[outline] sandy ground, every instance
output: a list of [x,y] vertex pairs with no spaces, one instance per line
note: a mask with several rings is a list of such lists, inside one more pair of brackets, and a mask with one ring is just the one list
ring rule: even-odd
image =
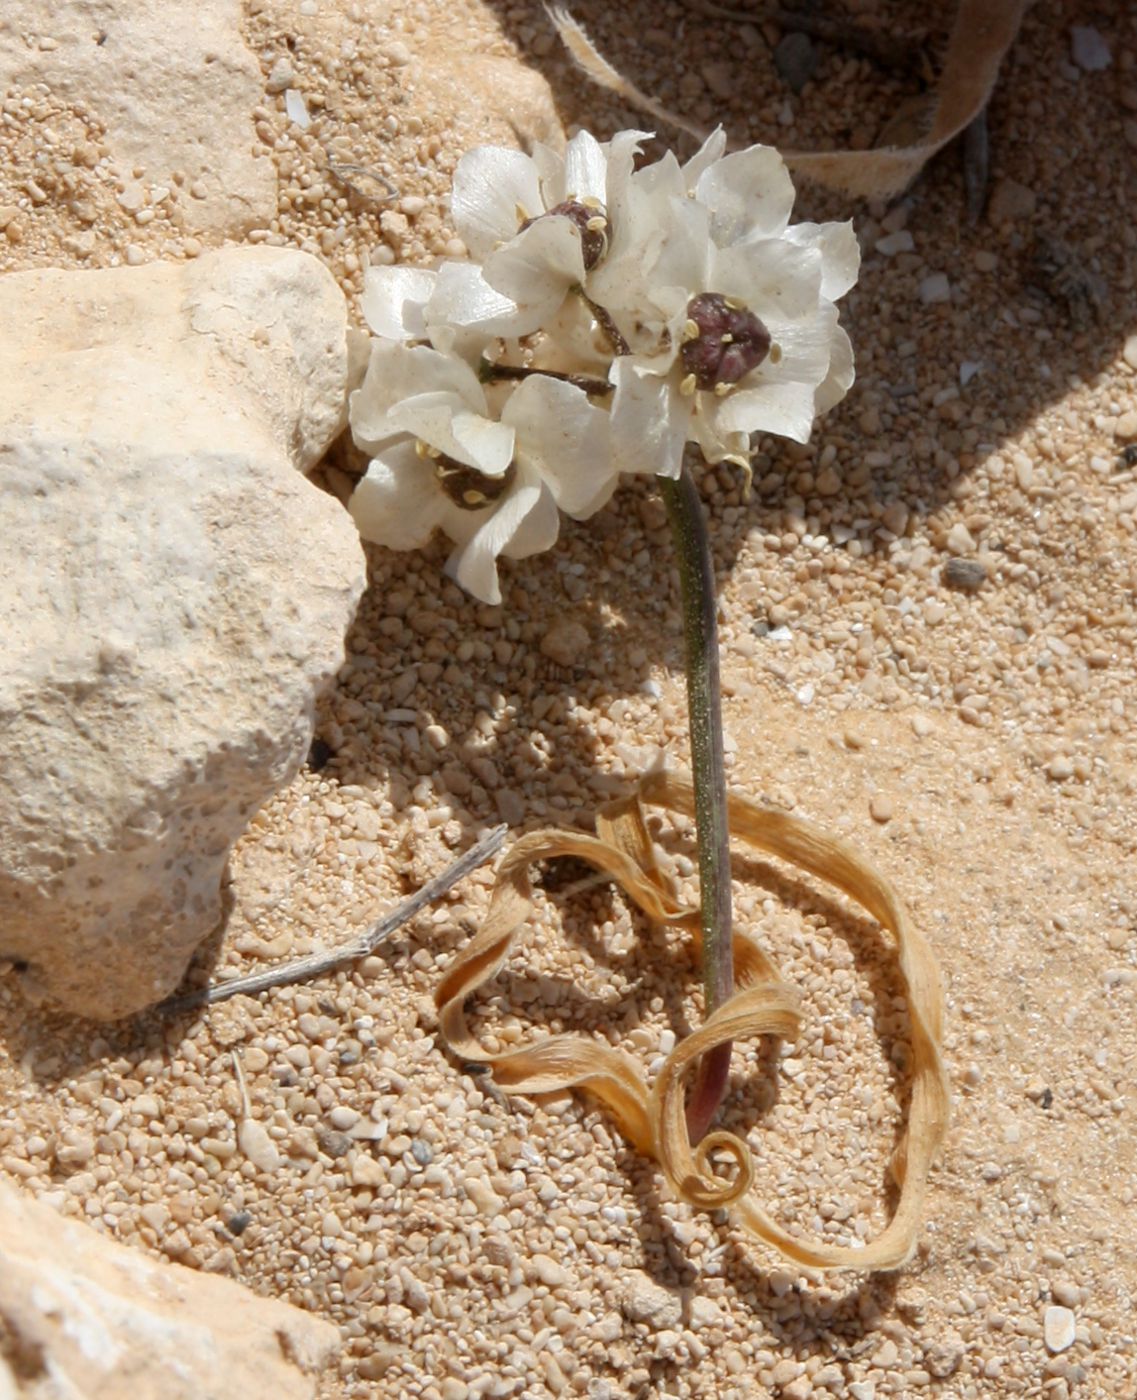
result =
[[[803,194],[801,217],[856,216],[868,253],[845,316],[858,354],[858,385],[805,450],[763,441],[748,503],[730,472],[705,477],[722,585],[723,661],[731,781],[853,839],[897,884],[943,961],[955,1114],[915,1261],[898,1275],[805,1276],[741,1241],[725,1222],[680,1207],[586,1101],[507,1101],[439,1052],[430,992],[487,903],[487,871],[350,973],[178,1019],[104,1028],[44,1016],[0,985],[0,1169],[119,1240],[234,1277],[335,1320],[346,1344],[329,1396],[716,1396],[1135,1397],[1137,972],[1135,664],[1137,629],[1137,488],[1121,450],[1137,419],[1137,279],[1132,189],[1137,162],[1137,21],[1120,0],[1084,6],[1043,1],[1029,15],[991,110],[994,175],[1034,192],[1034,218],[968,226],[957,154],[948,152],[891,211]],[[661,506],[640,483],[538,560],[507,567],[502,608],[479,607],[439,574],[445,551],[372,557],[372,582],[308,769],[258,816],[232,861],[233,916],[211,955],[221,976],[353,935],[493,824],[581,823],[662,749],[682,762],[685,740],[677,589]],[[290,55],[320,120],[302,136],[267,97],[261,134],[283,177],[280,219],[252,236],[321,250],[354,297],[365,261],[424,260],[451,240],[442,199],[474,111],[411,82],[407,55],[521,54],[549,78],[563,120],[605,133],[641,121],[579,82],[554,47],[539,7],[434,1],[381,13],[364,4],[251,0],[246,35],[266,65]],[[878,932],[825,892],[760,864],[738,864],[737,907],[806,996],[806,1030],[793,1047],[739,1047],[726,1123],[749,1133],[770,1207],[789,1225],[846,1243],[879,1229],[889,1207],[885,1167],[906,1097],[906,1019]],[[610,8],[592,0],[577,12],[627,74],[700,122],[722,116],[737,136],[805,147],[866,142],[918,77],[884,78],[865,61],[823,44],[815,80],[794,98],[773,71],[766,35],[662,2]],[[592,1028],[652,1063],[699,1013],[690,966],[669,936],[642,927],[605,887],[567,894],[551,879],[530,949],[484,1004],[485,1025],[506,1044],[533,1026]],[[406,202],[382,209],[328,187],[321,142],[385,174]],[[45,210],[1,253],[4,266],[70,263],[66,217]],[[236,1151],[234,1051],[242,1060],[254,1108],[285,1157],[269,1172]],[[1111,46],[1111,67],[1080,76],[1069,64],[1069,26],[1093,21]],[[96,263],[169,235],[124,224],[100,242]],[[918,29],[928,11],[860,0],[857,15]],[[1043,1334],[1050,1306],[1073,1311],[1076,1339],[1055,1354]],[[589,643],[555,663],[546,655],[567,618],[586,628]],[[1064,279],[1038,269],[1036,235],[1063,243]],[[662,831],[680,873],[690,872],[690,831]],[[933,272],[948,275],[951,302],[926,305],[919,286]],[[875,241],[906,226],[914,251],[882,256]]]

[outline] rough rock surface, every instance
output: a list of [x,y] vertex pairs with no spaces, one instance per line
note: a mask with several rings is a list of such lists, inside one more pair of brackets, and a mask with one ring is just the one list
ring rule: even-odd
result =
[[141,1009],[175,988],[194,949],[222,918],[221,881],[230,847],[258,806],[297,770],[310,743],[315,699],[342,659],[343,637],[364,584],[363,552],[343,509],[303,478],[340,427],[347,369],[346,312],[342,295],[320,262],[294,250],[229,249],[191,263],[84,273],[33,271],[0,279],[0,323],[22,329],[0,343],[0,472],[6,527],[0,540],[0,734],[0,956],[28,964],[25,985],[79,1013],[110,1019]]
[[159,190],[166,193],[153,203],[172,201],[172,216],[189,232],[236,236],[273,218],[276,206],[276,173],[270,159],[253,157],[257,144],[252,111],[264,98],[266,80],[240,33],[241,0],[204,0],[192,5],[155,0],[5,0],[0,9],[0,94],[42,83],[51,93],[97,120],[105,129],[105,144],[126,186],[121,198],[130,208],[143,208]]
[[464,149],[483,143],[529,147],[536,141],[560,150],[564,144],[564,133],[548,83],[541,74],[509,58],[486,54],[467,54],[440,44],[411,62],[407,70],[406,88],[409,107],[428,107],[432,121],[452,128]]
[[285,1303],[261,1298],[228,1279],[156,1261],[109,1240],[0,1182],[0,1397],[21,1396],[36,1400],[82,1395],[87,1400],[224,1400],[237,1394],[295,1400],[314,1395],[318,1377],[339,1350],[337,1329]]

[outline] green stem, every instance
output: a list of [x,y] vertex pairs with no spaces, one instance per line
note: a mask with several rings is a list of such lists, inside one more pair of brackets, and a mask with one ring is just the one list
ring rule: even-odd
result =
[[[660,478],[660,488],[667,509],[679,565],[686,651],[686,668],[699,868],[705,1009],[707,1016],[733,994],[732,909],[725,772],[723,753],[716,598],[709,540],[701,499],[688,467],[684,465],[678,479]],[[705,1134],[726,1092],[732,1047],[727,1042],[702,1058],[688,1102],[687,1121],[690,1139],[695,1143]]]

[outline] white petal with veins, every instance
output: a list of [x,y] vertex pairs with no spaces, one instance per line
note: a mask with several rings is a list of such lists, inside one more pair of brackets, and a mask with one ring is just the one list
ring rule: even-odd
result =
[[451,202],[451,212],[458,232],[473,259],[483,259],[499,244],[514,236],[524,219],[536,217],[544,208],[536,166],[524,152],[482,145],[461,156],[455,171]]

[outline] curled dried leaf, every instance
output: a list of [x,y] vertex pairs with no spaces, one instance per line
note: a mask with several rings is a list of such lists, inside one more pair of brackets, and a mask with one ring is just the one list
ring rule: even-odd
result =
[[[892,934],[911,1021],[913,1081],[906,1127],[891,1164],[900,1195],[892,1219],[878,1238],[855,1250],[801,1239],[783,1230],[758,1204],[753,1158],[745,1141],[731,1133],[714,1133],[693,1148],[686,1131],[684,1085],[687,1073],[701,1056],[718,1044],[765,1034],[793,1037],[801,1019],[796,991],[781,979],[772,960],[747,933],[734,932],[737,993],[670,1053],[650,1090],[633,1059],[622,1051],[577,1033],[550,1036],[501,1054],[489,1054],[469,1029],[464,1010],[467,999],[504,966],[524,931],[531,911],[530,865],[557,856],[575,856],[614,878],[650,919],[684,928],[698,948],[699,910],[681,902],[671,881],[657,864],[644,816],[644,803],[692,816],[695,802],[689,779],[658,771],[644,779],[637,794],[604,810],[597,818],[597,836],[554,830],[526,834],[504,856],[483,928],[450,967],[436,993],[441,1033],[451,1050],[465,1062],[489,1065],[502,1089],[519,1092],[545,1092],[577,1087],[603,1102],[635,1149],[658,1161],[676,1195],[699,1209],[728,1209],[736,1223],[788,1259],[808,1268],[894,1269],[906,1262],[914,1247],[931,1163],[948,1125],[949,1093],[942,1057],[942,997],[936,960],[890,884],[850,847],[797,817],[766,809],[735,793],[728,800],[732,835],[831,884],[858,903]],[[724,1179],[711,1159],[725,1152],[733,1161],[733,1179]]]

